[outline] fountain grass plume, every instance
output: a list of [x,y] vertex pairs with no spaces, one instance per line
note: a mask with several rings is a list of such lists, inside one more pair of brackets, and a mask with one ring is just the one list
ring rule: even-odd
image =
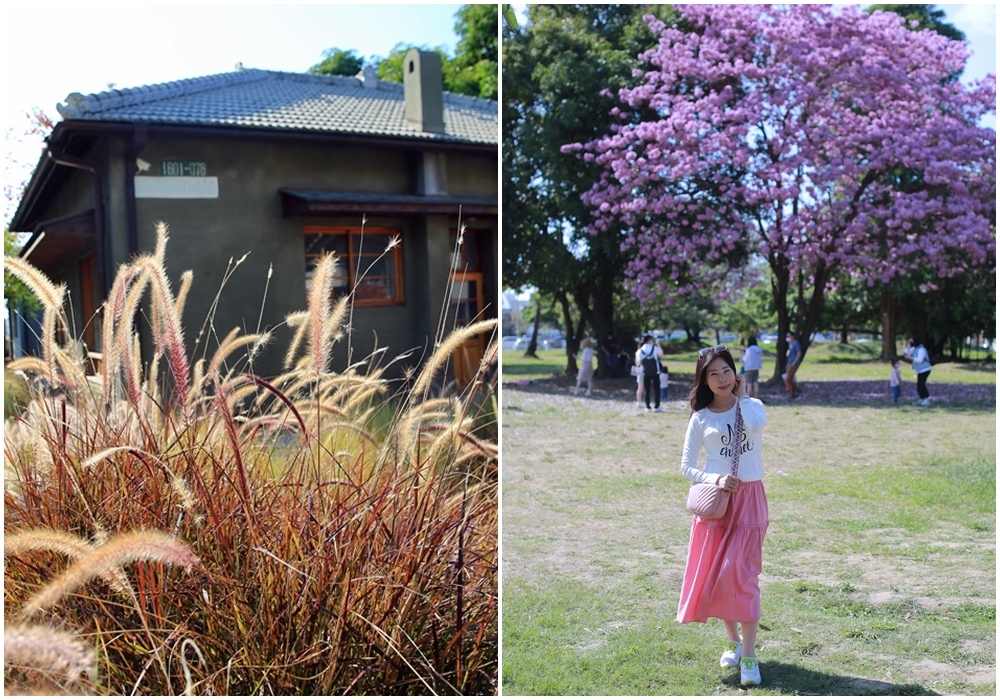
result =
[[174,305],[174,312],[179,318],[183,318],[183,312],[185,304],[193,282],[193,271],[187,270],[181,274],[179,287],[176,299]]
[[43,312],[42,325],[42,350],[47,369],[44,376],[53,385],[59,383],[59,375],[53,350],[56,346],[57,325],[61,325],[68,333],[68,325],[65,320],[63,305],[66,293],[66,285],[55,285],[36,268],[23,259],[4,255],[5,271],[9,272],[25,284],[41,303]]
[[104,305],[104,322],[102,331],[103,375],[103,401],[106,406],[110,403],[115,395],[119,362],[119,358],[116,354],[119,347],[116,337],[125,309],[129,289],[135,279],[137,273],[134,266],[126,264],[120,267],[108,295],[107,300]]
[[296,363],[296,358],[305,339],[306,334],[309,329],[309,311],[297,311],[287,315],[285,321],[288,326],[296,330],[290,342],[283,361],[283,367],[290,370]]
[[[4,536],[4,557],[17,556],[36,551],[49,551],[62,554],[75,561],[79,561],[90,555],[95,550],[95,545],[85,539],[69,533],[49,528],[40,528]],[[133,589],[123,571],[118,567],[100,575],[118,592],[129,592]]]
[[318,376],[326,372],[329,359],[329,349],[326,342],[326,324],[331,314],[331,293],[336,265],[336,257],[330,253],[320,257],[315,269],[307,303],[309,312],[309,337],[308,352],[311,359],[311,367],[314,374]]
[[[256,352],[270,340],[270,333],[260,333],[244,335],[239,335],[240,327],[235,327],[224,337],[209,364],[205,375],[206,379],[228,379],[229,373],[223,376],[218,373],[227,360],[236,350],[245,346],[251,346],[247,356],[250,361]],[[192,392],[198,392],[199,386],[192,387]]]
[[425,395],[434,377],[446,364],[456,349],[466,342],[472,337],[478,334],[492,331],[497,325],[496,319],[489,319],[476,322],[468,326],[456,329],[449,334],[437,347],[421,371],[411,393],[411,403],[417,403],[427,399]]
[[200,562],[188,545],[174,537],[158,531],[149,530],[127,533],[113,537],[78,560],[26,602],[21,612],[21,619],[27,621],[41,611],[50,607],[94,578],[106,576],[118,568],[138,560],[159,562],[164,564],[181,566],[188,570]]
[[170,284],[163,266],[155,257],[142,257],[135,264],[145,271],[150,283],[153,308],[159,308],[161,328],[153,330],[161,334],[157,346],[163,348],[176,388],[176,397],[183,413],[187,415],[187,403],[189,388],[189,376],[190,368],[184,341],[183,331],[180,318],[176,313],[174,299],[171,293]]
[[88,644],[71,633],[40,625],[23,625],[4,628],[4,668],[20,667],[32,670],[58,674],[71,683],[83,676],[93,677],[95,668],[95,656],[93,650]]
[[33,294],[37,297],[44,307],[61,310],[65,296],[65,286],[52,283],[43,273],[24,259],[5,255],[4,260],[5,271],[12,274],[24,283]]

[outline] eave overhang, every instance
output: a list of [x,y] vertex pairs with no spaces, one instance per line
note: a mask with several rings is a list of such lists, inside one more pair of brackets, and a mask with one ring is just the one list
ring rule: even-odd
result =
[[374,216],[412,216],[429,215],[498,216],[498,199],[489,197],[466,197],[438,195],[378,194],[295,188],[278,188],[282,201],[282,213],[285,218],[300,216],[320,216],[364,214]]

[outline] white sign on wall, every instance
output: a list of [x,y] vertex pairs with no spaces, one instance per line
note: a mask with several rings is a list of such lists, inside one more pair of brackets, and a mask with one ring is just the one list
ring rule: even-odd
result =
[[219,195],[218,178],[214,176],[200,177],[186,177],[182,176],[164,177],[136,176],[134,180],[135,184],[135,195],[137,199],[217,199]]

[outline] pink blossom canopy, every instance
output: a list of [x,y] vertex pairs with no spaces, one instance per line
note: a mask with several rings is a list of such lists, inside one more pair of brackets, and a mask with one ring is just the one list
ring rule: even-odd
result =
[[995,131],[978,125],[981,116],[995,111],[995,75],[967,87],[956,79],[969,55],[965,45],[929,31],[913,31],[897,14],[815,6],[686,5],[677,7],[692,32],[646,17],[659,44],[640,57],[646,68],[635,72],[639,85],[619,92],[618,122],[608,135],[586,144],[570,144],[562,149],[605,166],[602,177],[583,198],[593,209],[592,234],[624,226],[627,232],[623,246],[634,254],[627,271],[637,294],[649,300],[656,289],[675,294],[710,269],[722,270],[748,252],[828,284],[835,270],[884,283],[918,265],[931,265],[942,278],[960,273],[968,263],[995,259]]

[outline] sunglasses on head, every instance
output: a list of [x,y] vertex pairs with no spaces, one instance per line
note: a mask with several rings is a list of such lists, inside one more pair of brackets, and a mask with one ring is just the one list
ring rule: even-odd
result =
[[721,344],[713,347],[702,348],[699,352],[699,356],[703,356],[713,351],[719,352],[728,350],[727,345]]

